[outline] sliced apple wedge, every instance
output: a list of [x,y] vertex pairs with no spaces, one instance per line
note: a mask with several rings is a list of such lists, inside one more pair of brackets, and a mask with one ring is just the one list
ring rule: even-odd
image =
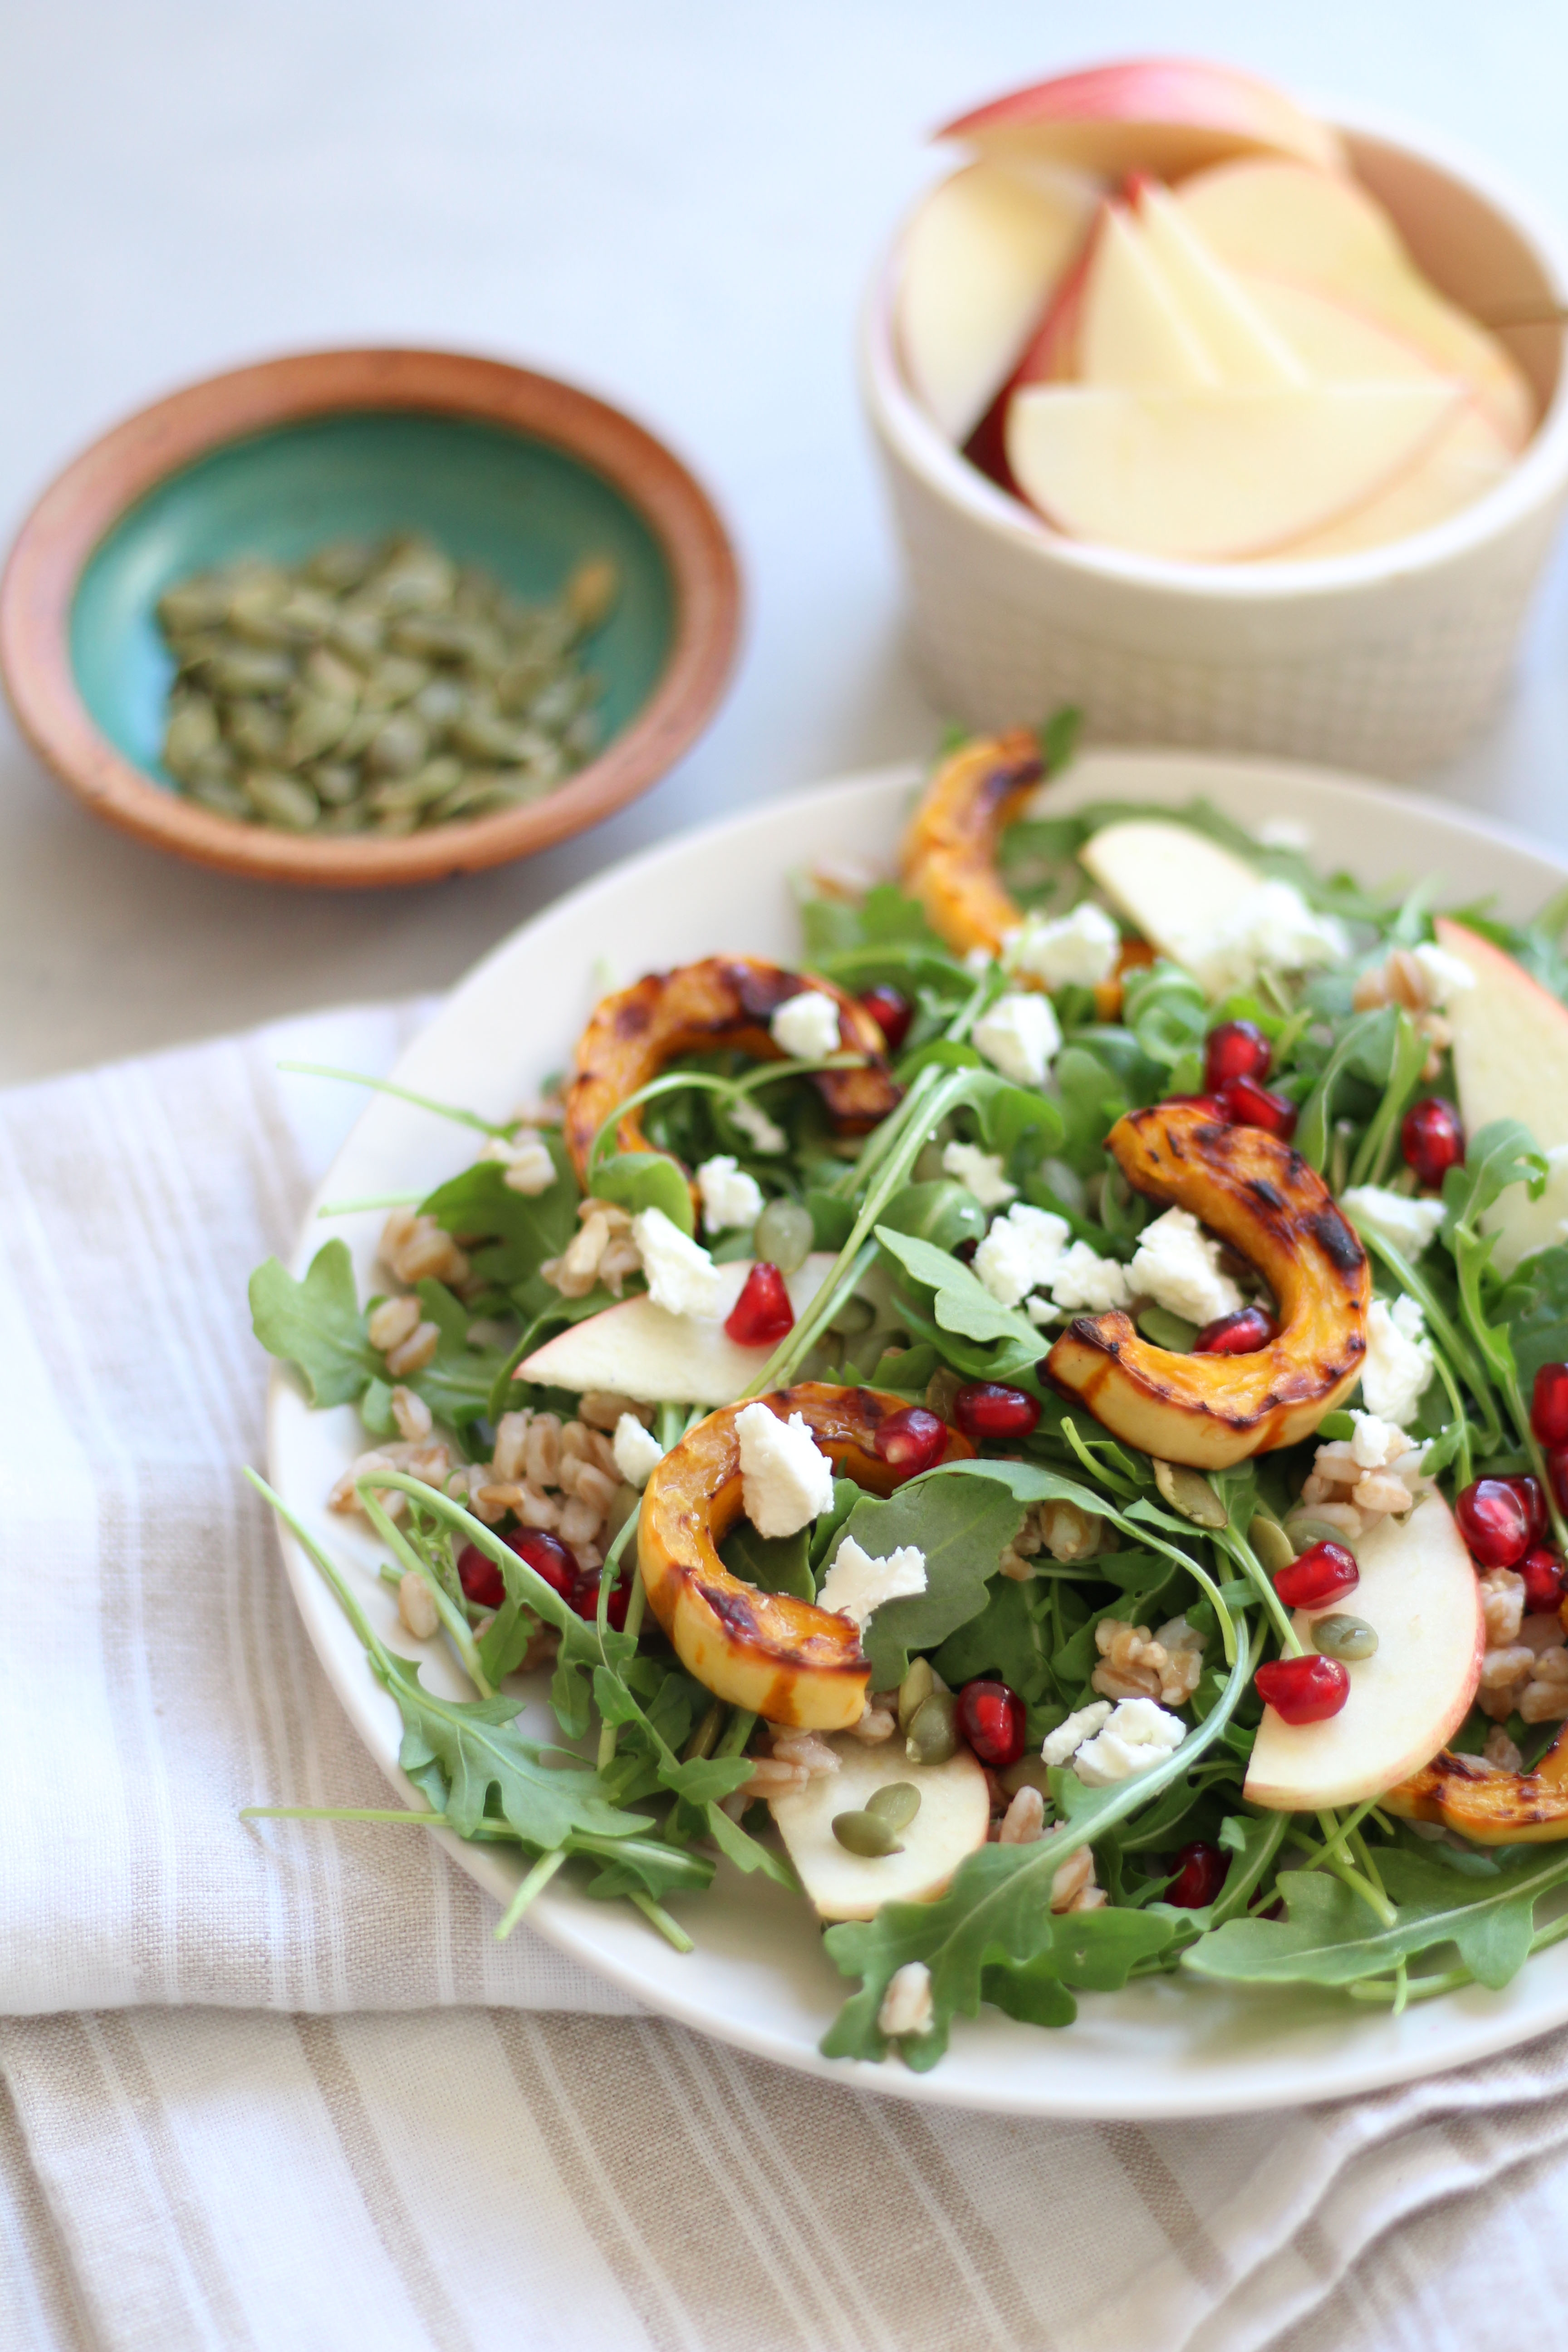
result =
[[[672,1314],[645,1295],[627,1299],[560,1332],[521,1362],[518,1373],[526,1381],[578,1391],[600,1390],[624,1394],[640,1402],[698,1402],[717,1406],[739,1400],[754,1379],[768,1351],[739,1345],[725,1335],[722,1321],[733,1307],[751,1267],[747,1261],[720,1266],[721,1287],[720,1313],[714,1321]],[[813,1252],[786,1283],[797,1319],[807,1307],[836,1261],[830,1254]]]
[[1172,559],[1213,562],[1262,555],[1330,524],[1387,488],[1437,439],[1464,396],[1456,387],[1438,380],[1385,384],[1308,385],[1275,390],[1195,389],[1178,393],[1116,391],[1070,386],[1026,387],[1014,394],[1007,414],[1006,455],[1014,477],[1040,513],[1073,538]]
[[[971,1750],[963,1745],[946,1764],[922,1767],[909,1764],[901,1738],[871,1748],[847,1738],[833,1737],[827,1742],[840,1759],[840,1769],[769,1800],[773,1815],[803,1888],[822,1919],[869,1919],[886,1901],[931,1901],[944,1891],[963,1859],[987,1843],[990,1803],[985,1774]],[[879,1789],[901,1780],[913,1786],[921,1797],[919,1811],[898,1835],[902,1852],[875,1858],[853,1854],[833,1835],[832,1821],[843,1812],[864,1811]]]
[[1007,94],[948,123],[937,136],[974,145],[989,155],[1033,155],[1113,180],[1140,168],[1170,178],[1237,154],[1266,153],[1293,157],[1331,172],[1344,167],[1343,146],[1333,129],[1306,114],[1280,91],[1247,74],[1201,60],[1133,58],[1064,76]]
[[1189,320],[1223,384],[1262,388],[1305,385],[1310,372],[1252,299],[1234,271],[1222,261],[1163,186],[1142,174],[1134,182],[1136,215],[1152,258],[1169,287],[1178,311]]
[[1194,943],[1208,939],[1239,899],[1260,885],[1258,871],[1221,845],[1191,827],[1157,819],[1131,819],[1102,827],[1083,845],[1079,857],[1088,872],[1150,943],[1174,961],[1183,961],[1194,952]]
[[1077,319],[1076,357],[1078,375],[1084,383],[1095,386],[1174,390],[1218,384],[1221,375],[1201,336],[1194,331],[1139,220],[1122,205],[1106,204],[1098,216]]
[[1488,412],[1474,403],[1468,404],[1422,459],[1383,493],[1326,529],[1274,551],[1273,561],[1300,561],[1352,553],[1429,529],[1476,501],[1501,479],[1513,463],[1513,455]]
[[1431,286],[1414,265],[1389,216],[1370,194],[1349,177],[1276,159],[1248,159],[1199,173],[1176,190],[1174,201],[1212,247],[1232,267],[1308,286],[1365,312],[1414,344],[1439,373],[1471,385],[1510,449],[1518,451],[1534,427],[1535,400],[1528,381],[1502,342]]
[[[1443,1500],[1431,1494],[1405,1519],[1384,1518],[1359,1545],[1360,1582],[1343,1607],[1376,1629],[1379,1647],[1370,1659],[1349,1665],[1350,1693],[1342,1711],[1326,1721],[1292,1727],[1265,1707],[1243,1791],[1249,1802],[1273,1810],[1310,1811],[1355,1803],[1380,1794],[1429,1761],[1464,1721],[1478,1685],[1486,1636],[1475,1566]],[[1295,1630],[1308,1648],[1312,1646],[1311,1619],[1299,1613]]]
[[934,186],[918,207],[902,238],[895,320],[900,349],[912,387],[942,430],[962,445],[1015,367],[1036,329],[1051,290],[1081,248],[1095,205],[1093,187],[1065,173],[980,161]]
[[1533,980],[1510,955],[1452,919],[1438,918],[1435,926],[1440,946],[1469,969],[1476,985],[1449,996],[1444,1013],[1453,1031],[1452,1051],[1461,1114],[1469,1134],[1500,1118],[1522,1121],[1553,1165],[1542,1197],[1532,1202],[1522,1184],[1506,1189],[1483,1223],[1499,1235],[1494,1260],[1502,1272],[1510,1272],[1527,1255],[1564,1239],[1568,1216],[1568,1008]]

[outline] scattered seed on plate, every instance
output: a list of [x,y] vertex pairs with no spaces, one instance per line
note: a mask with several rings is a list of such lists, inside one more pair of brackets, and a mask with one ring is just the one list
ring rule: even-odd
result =
[[597,750],[599,680],[584,667],[584,644],[614,608],[619,576],[608,558],[589,556],[577,565],[552,604],[525,606],[489,572],[456,562],[431,541],[411,535],[380,542],[335,541],[291,567],[249,559],[174,583],[159,598],[156,616],[176,668],[166,708],[163,765],[183,793],[217,814],[296,832],[392,835],[520,806],[547,794]]

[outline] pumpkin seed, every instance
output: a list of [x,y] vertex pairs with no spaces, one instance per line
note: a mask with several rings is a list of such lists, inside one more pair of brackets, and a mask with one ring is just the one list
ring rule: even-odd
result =
[[1298,1555],[1296,1545],[1281,1525],[1259,1511],[1254,1516],[1248,1532],[1248,1540],[1262,1567],[1271,1576],[1290,1564]]
[[921,1791],[910,1781],[900,1781],[884,1785],[876,1790],[868,1801],[866,1810],[886,1822],[896,1832],[909,1826],[920,1811],[921,1801]]
[[911,1663],[898,1694],[898,1718],[900,1728],[907,1732],[914,1714],[936,1687],[936,1677],[928,1659],[919,1656]]
[[381,542],[335,541],[292,566],[260,558],[239,561],[164,588],[155,608],[176,674],[164,717],[163,768],[178,787],[234,818],[339,835],[361,830],[396,836],[418,826],[527,805],[593,756],[601,731],[593,708],[601,684],[580,667],[578,644],[609,614],[618,588],[615,564],[599,555],[579,563],[552,604],[528,606],[480,568],[457,565],[444,551],[415,533]]
[[1309,1511],[1289,1514],[1284,1523],[1284,1531],[1294,1547],[1293,1556],[1298,1556],[1321,1541],[1331,1541],[1356,1556],[1358,1538],[1346,1533],[1336,1524],[1315,1517]]
[[1228,1523],[1226,1508],[1207,1479],[1194,1469],[1152,1458],[1152,1465],[1158,1491],[1173,1510],[1192,1523],[1213,1529],[1222,1528]]
[[1321,1654],[1342,1662],[1357,1662],[1369,1658],[1376,1653],[1379,1644],[1377,1632],[1369,1622],[1351,1614],[1334,1613],[1316,1619],[1310,1628],[1311,1643]]
[[956,1752],[959,1740],[956,1720],[957,1702],[953,1693],[933,1690],[914,1712],[909,1723],[905,1752],[910,1761],[924,1767],[946,1762]]
[[1050,1799],[1049,1769],[1046,1764],[1042,1754],[1037,1750],[1022,1757],[999,1776],[1002,1788],[1009,1796],[1016,1795],[1024,1786],[1033,1787],[1049,1802]]
[[831,1826],[835,1839],[850,1853],[865,1858],[881,1858],[902,1851],[891,1824],[872,1811],[847,1811],[833,1818]]
[[1170,1351],[1189,1353],[1200,1327],[1160,1307],[1152,1305],[1144,1308],[1138,1316],[1137,1321],[1139,1332],[1154,1346]]

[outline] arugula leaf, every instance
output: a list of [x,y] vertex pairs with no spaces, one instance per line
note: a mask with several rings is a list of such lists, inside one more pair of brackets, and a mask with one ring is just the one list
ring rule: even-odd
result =
[[733,1574],[763,1591],[790,1594],[808,1601],[816,1600],[816,1583],[809,1562],[808,1528],[786,1538],[763,1538],[744,1518],[737,1522],[718,1549],[723,1565]]
[[276,1257],[270,1258],[250,1276],[248,1294],[255,1335],[269,1354],[292,1363],[300,1372],[311,1404],[323,1408],[356,1401],[371,1380],[382,1377],[384,1367],[366,1339],[348,1247],[341,1238],[327,1242],[314,1257],[303,1281],[296,1281]]
[[1116,1990],[1125,1986],[1133,1966],[1156,1957],[1172,1941],[1178,1924],[1171,1915],[1110,1907],[1092,1912],[1052,1916],[1046,1947],[1026,1963],[994,1962],[983,1969],[981,1997],[1016,2019],[1044,2026],[1066,2026],[1076,2019],[1077,2006],[1070,1990]]
[[563,1252],[576,1229],[579,1190],[560,1137],[553,1133],[545,1138],[556,1168],[555,1181],[538,1195],[523,1195],[506,1184],[503,1166],[480,1160],[431,1193],[421,1205],[423,1213],[433,1215],[444,1230],[465,1241],[477,1277],[503,1288],[513,1290],[536,1274],[541,1263]]
[[921,1286],[933,1292],[933,1314],[940,1328],[981,1341],[1005,1339],[1026,1345],[1034,1357],[1045,1354],[1047,1342],[1023,1312],[1003,1307],[964,1265],[928,1241],[879,1224],[875,1237]]
[[439,1334],[436,1353],[417,1373],[407,1376],[406,1384],[421,1396],[435,1415],[458,1427],[487,1413],[494,1383],[506,1360],[500,1349],[470,1349],[467,1338],[470,1318],[469,1311],[445,1286],[431,1278],[416,1286],[422,1318],[435,1323]]
[[938,1249],[949,1254],[960,1241],[983,1239],[989,1223],[987,1213],[973,1192],[954,1180],[945,1178],[908,1184],[888,1202],[880,1222],[890,1229],[929,1242]]
[[1287,1922],[1235,1918],[1207,1935],[1183,1956],[1183,1966],[1194,1973],[1232,1981],[1346,1985],[1387,1972],[1419,1954],[1451,1942],[1479,1982],[1496,1990],[1509,1982],[1528,1954],[1536,1901],[1568,1877],[1568,1854],[1534,1864],[1525,1862],[1491,1878],[1467,1879],[1415,1853],[1392,1849],[1379,1852],[1379,1867],[1399,1913],[1392,1927],[1379,1924],[1353,1892],[1325,1872],[1280,1872],[1277,1884],[1288,1907]]
[[1130,1107],[1128,1095],[1102,1059],[1082,1046],[1069,1043],[1058,1056],[1053,1070],[1060,1098],[1064,1127],[1059,1150],[1062,1160],[1080,1176],[1087,1177],[1099,1173],[1102,1166],[1102,1146],[1110,1128]]
[[1356,1075],[1380,1089],[1385,1085],[1395,1051],[1399,1008],[1385,1005],[1363,1013],[1350,1020],[1337,1040],[1303,1107],[1294,1139],[1295,1149],[1321,1174],[1328,1157],[1335,1097],[1342,1078]]
[[683,1171],[674,1160],[658,1151],[635,1151],[617,1154],[602,1160],[592,1172],[594,1195],[617,1204],[634,1215],[648,1208],[658,1208],[689,1237],[695,1235],[695,1214],[689,1185]]
[[1529,1393],[1538,1370],[1544,1363],[1568,1360],[1568,1245],[1555,1244],[1531,1255],[1517,1276],[1510,1279],[1496,1303],[1498,1318],[1507,1327],[1522,1389]]
[[838,1544],[853,1538],[872,1558],[885,1558],[900,1546],[915,1545],[926,1555],[926,1591],[889,1601],[874,1612],[861,1639],[871,1665],[871,1688],[889,1690],[903,1681],[910,1652],[931,1649],[985,1607],[987,1581],[996,1574],[1000,1554],[1021,1527],[1026,1509],[1001,1483],[958,1478],[946,1467],[910,1481],[888,1499],[861,1496],[842,1527]]

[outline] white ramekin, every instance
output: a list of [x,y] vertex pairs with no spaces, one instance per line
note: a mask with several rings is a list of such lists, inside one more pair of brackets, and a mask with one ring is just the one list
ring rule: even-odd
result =
[[[944,711],[973,727],[1028,722],[1066,702],[1079,705],[1097,739],[1270,752],[1399,779],[1450,756],[1482,724],[1505,688],[1529,604],[1568,494],[1568,382],[1558,326],[1510,328],[1505,337],[1536,387],[1542,421],[1517,464],[1490,492],[1438,526],[1380,548],[1310,562],[1199,566],[1068,541],[990,483],[946,441],[903,382],[890,323],[897,249],[879,273],[863,317],[862,389],[885,466],[909,576],[916,644],[931,690]],[[1489,170],[1419,134],[1360,117],[1342,123],[1359,176],[1389,210],[1420,266],[1443,291],[1481,317],[1568,301],[1568,268],[1558,236]]]

